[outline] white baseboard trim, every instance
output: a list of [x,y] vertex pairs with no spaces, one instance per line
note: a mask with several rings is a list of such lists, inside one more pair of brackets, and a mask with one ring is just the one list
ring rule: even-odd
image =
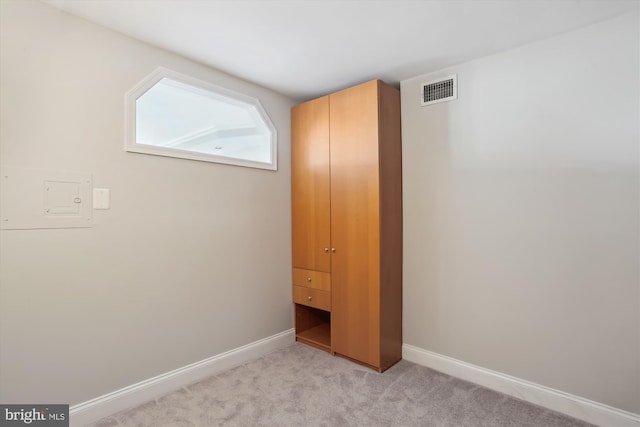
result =
[[295,333],[294,328],[280,333],[174,370],[140,382],[82,403],[70,407],[70,426],[84,426],[105,417],[154,399],[165,394],[198,381],[216,373],[239,365],[262,356],[275,350],[292,345],[295,341]]
[[414,363],[427,367],[464,380],[469,381],[514,397],[600,426],[633,427],[640,427],[640,415],[629,412],[567,393],[498,372],[487,369],[407,344],[403,344],[403,358]]

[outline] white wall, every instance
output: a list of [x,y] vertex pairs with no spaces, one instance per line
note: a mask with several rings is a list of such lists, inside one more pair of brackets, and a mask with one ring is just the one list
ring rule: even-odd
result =
[[[91,172],[94,186],[111,188],[111,210],[95,211],[93,229],[4,230],[0,231],[0,401],[6,403],[42,402],[75,404],[291,328],[292,308],[290,293],[290,126],[289,109],[293,102],[286,97],[118,34],[35,1],[0,1],[0,158],[3,166]],[[279,172],[269,171],[124,152],[124,93],[160,65],[260,99],[279,132]]]
[[[404,202],[404,343],[640,414],[639,140],[639,33],[637,12],[523,47],[402,82]],[[459,100],[425,107],[419,105],[420,83],[454,73],[458,74]]]

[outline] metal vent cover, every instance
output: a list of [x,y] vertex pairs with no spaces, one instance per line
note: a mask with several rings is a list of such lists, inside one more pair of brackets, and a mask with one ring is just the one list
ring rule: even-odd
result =
[[457,75],[452,75],[447,77],[421,84],[421,105],[423,106],[446,101],[457,99]]

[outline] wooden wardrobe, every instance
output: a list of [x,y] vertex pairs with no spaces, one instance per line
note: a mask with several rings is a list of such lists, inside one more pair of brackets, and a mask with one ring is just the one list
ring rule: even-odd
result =
[[292,216],[293,273],[292,277],[296,335],[298,341],[353,360],[382,372],[401,359],[402,331],[402,196],[401,163],[400,98],[398,89],[376,80],[307,102],[292,108]]

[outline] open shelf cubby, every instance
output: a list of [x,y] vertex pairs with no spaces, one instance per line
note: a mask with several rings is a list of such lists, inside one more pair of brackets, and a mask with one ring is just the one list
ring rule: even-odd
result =
[[331,352],[331,334],[330,313],[326,311],[321,310],[299,304],[295,304],[296,328],[296,340],[325,351]]

